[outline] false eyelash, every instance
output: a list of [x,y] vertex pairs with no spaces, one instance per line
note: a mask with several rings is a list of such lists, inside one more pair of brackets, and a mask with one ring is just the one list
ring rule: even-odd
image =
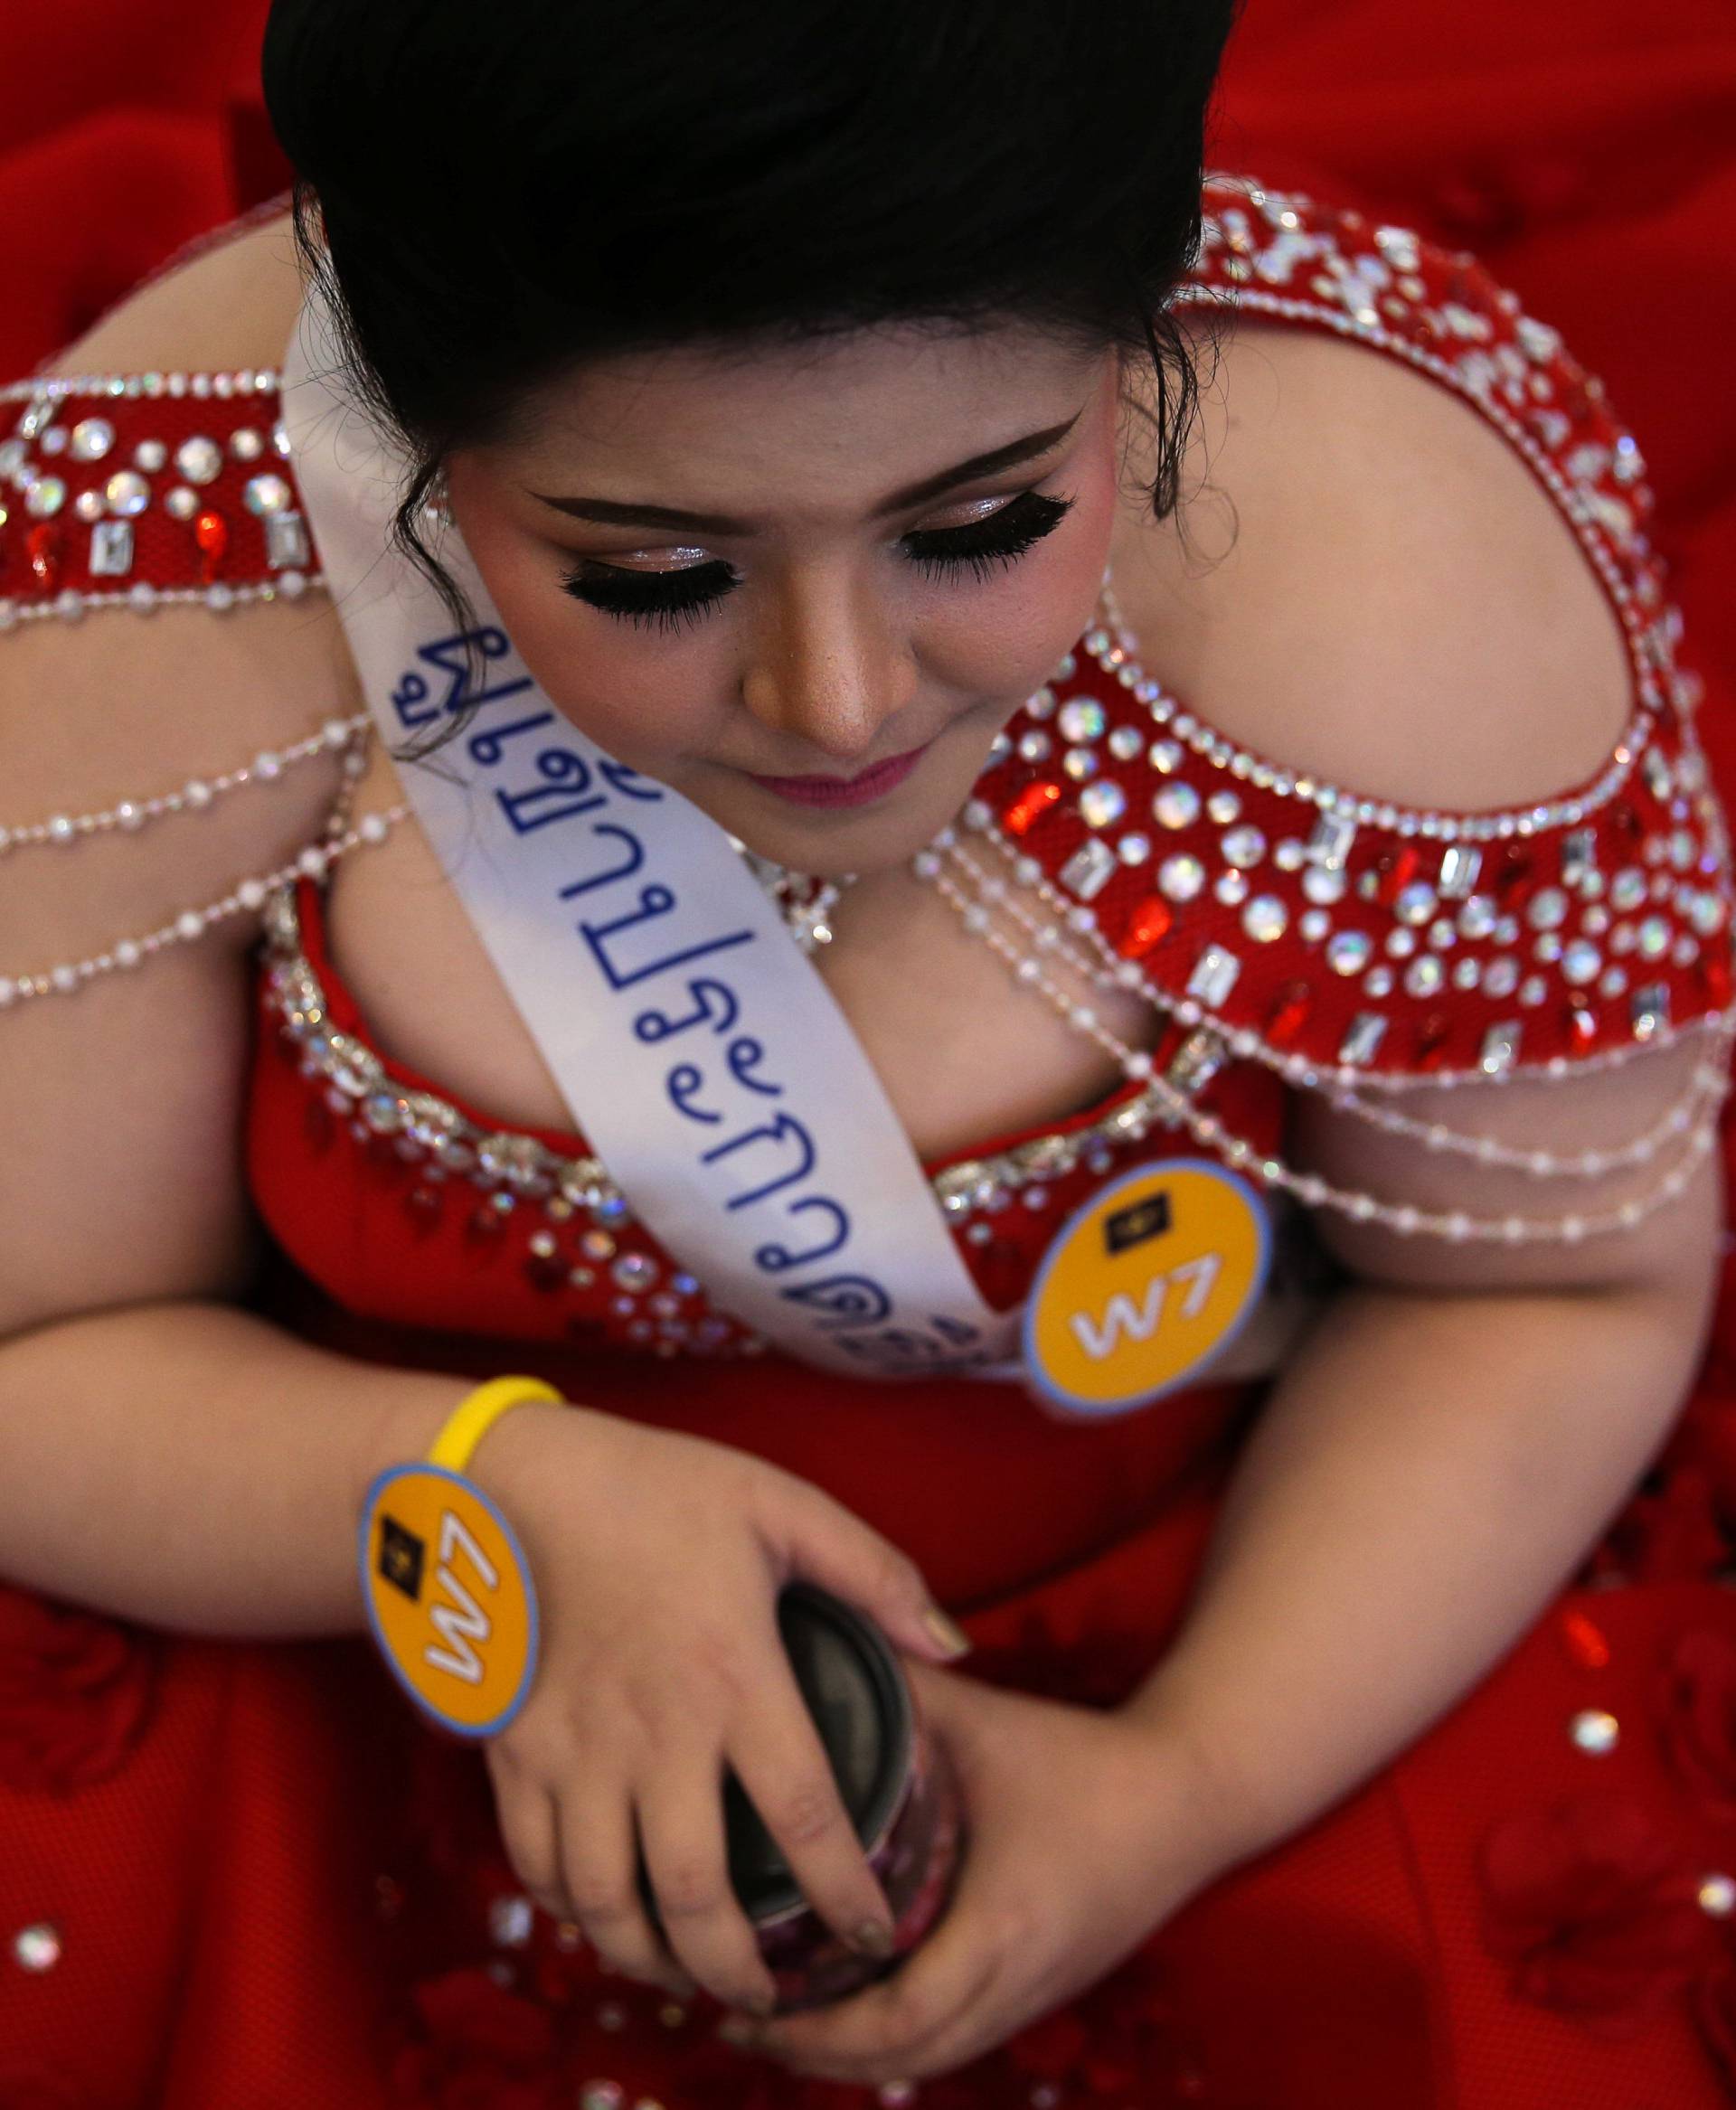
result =
[[[721,560],[675,571],[638,573],[587,560],[561,576],[561,584],[571,596],[617,618],[666,632],[695,623],[740,582],[732,569]],[[1072,508],[1075,500],[1051,497],[1033,490],[1023,493],[986,520],[961,528],[913,532],[901,539],[907,556],[927,577],[943,576],[967,569],[979,579],[987,579],[997,567],[1005,569],[1056,528]]]
[[1027,491],[985,521],[958,529],[916,532],[902,538],[903,546],[918,567],[931,577],[968,567],[977,579],[986,579],[997,566],[1006,568],[1058,526],[1076,502]]

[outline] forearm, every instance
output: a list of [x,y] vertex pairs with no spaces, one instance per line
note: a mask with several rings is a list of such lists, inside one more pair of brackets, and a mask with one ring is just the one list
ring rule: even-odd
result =
[[1226,1865],[1283,1838],[1354,1787],[1463,1695],[1514,1640],[1585,1553],[1656,1453],[1678,1413],[1701,1348],[1706,1300],[1660,1292],[1435,1295],[1352,1288],[1326,1314],[1274,1389],[1238,1467],[1182,1634],[1127,1711],[1168,1721],[1197,1755],[1224,1812]]
[[387,1465],[420,1453],[471,1383],[463,1379],[373,1366],[316,1347],[253,1314],[219,1303],[172,1302],[80,1315],[0,1342],[0,1578],[166,1629],[215,1634],[286,1637],[354,1631],[363,1624],[354,1552],[361,1500],[373,1476]]

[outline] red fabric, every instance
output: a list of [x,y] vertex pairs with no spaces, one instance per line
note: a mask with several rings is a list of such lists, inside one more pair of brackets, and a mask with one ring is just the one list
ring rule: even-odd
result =
[[[1724,1923],[1691,1903],[1705,1873],[1736,1867],[1731,1806],[1736,1606],[1723,1579],[1736,1524],[1736,1284],[1665,1464],[1560,1598],[1455,1710],[1336,1812],[1204,1894],[1103,1986],[974,2071],[920,2092],[939,2110],[1022,2110],[1043,2082],[1062,2105],[1212,2103],[1226,2110],[1710,2109],[1736,2098],[1736,1963]],[[37,1973],[0,1957],[0,2110],[460,2104],[541,2110],[602,2075],[681,2110],[865,2110],[862,2092],[759,2085],[693,2021],[671,2030],[639,1990],[601,1983],[542,1920],[526,1952],[490,1945],[486,1905],[508,1889],[475,1757],[421,1735],[360,1643],[273,1649],[156,1641],[8,1592],[0,1600],[0,1935],[52,1923],[61,1960]],[[1720,4],[1377,11],[1367,0],[1253,0],[1231,61],[1218,161],[1345,198],[1476,250],[1603,378],[1647,451],[1661,501],[1651,532],[1672,560],[1700,654],[1736,673],[1736,620],[1715,589],[1736,556],[1736,411],[1721,380],[1731,316],[1729,127],[1736,41]],[[791,1373],[745,1361],[670,1365],[590,1355],[586,1390],[599,1403],[748,1444],[822,1482],[918,1553],[980,1644],[972,1670],[1054,1693],[1112,1700],[1156,1657],[1184,1611],[1224,1474],[1234,1404],[1220,1394],[1095,1428],[1058,1424],[959,1389],[813,1402]],[[176,246],[282,180],[225,102],[259,8],[127,11],[85,1],[10,29],[0,101],[0,267],[11,289],[0,336],[5,370],[23,373]],[[450,1279],[359,1276],[360,1253],[339,1254],[299,1119],[313,1097],[261,1033],[256,1102],[286,1116],[260,1146],[311,1177],[286,1240],[325,1263],[351,1311],[285,1261],[273,1308],[354,1352],[491,1371],[501,1361],[486,1334],[433,1333]],[[1563,1732],[1582,1709],[1608,1710],[1623,1729],[1613,1753],[1589,1757]],[[1702,730],[1734,785],[1736,731],[1719,686]],[[236,188],[234,140],[247,133],[250,193]]]

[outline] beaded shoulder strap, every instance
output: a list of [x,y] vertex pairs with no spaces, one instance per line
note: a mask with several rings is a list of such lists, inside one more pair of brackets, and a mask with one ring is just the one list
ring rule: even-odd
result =
[[1230,179],[1211,181],[1202,259],[1181,296],[1345,334],[1415,364],[1466,398],[1517,447],[1567,517],[1620,619],[1633,672],[1633,718],[1596,778],[1527,809],[1464,815],[1410,810],[1317,780],[1227,741],[1141,666],[1110,597],[1081,660],[1021,708],[964,819],[1004,854],[1015,878],[1046,893],[1099,966],[1198,1029],[1200,1060],[1259,1060],[1304,1088],[1468,1081],[1609,1061],[1728,1014],[1731,995],[1731,887],[1726,828],[1692,725],[1698,680],[1675,662],[1679,623],[1642,525],[1652,505],[1637,446],[1609,412],[1600,387],[1471,259],[1433,249],[1415,235]]

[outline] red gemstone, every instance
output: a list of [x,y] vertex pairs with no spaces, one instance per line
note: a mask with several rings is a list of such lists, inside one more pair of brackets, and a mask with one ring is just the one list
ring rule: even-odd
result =
[[1700,978],[1711,1003],[1721,1010],[1726,1008],[1731,1001],[1732,983],[1731,966],[1727,938],[1713,948],[1703,952],[1698,964]]
[[1294,980],[1285,984],[1278,991],[1267,1018],[1266,1037],[1275,1047],[1288,1046],[1295,1038],[1308,1016],[1312,1003],[1312,994],[1307,984]]
[[1568,1652],[1574,1661],[1587,1669],[1602,1669],[1609,1663],[1611,1652],[1604,1632],[1590,1618],[1579,1611],[1569,1611],[1561,1616],[1561,1631]]
[[1047,810],[1061,798],[1062,787],[1055,782],[1047,780],[1031,784],[1003,813],[1003,822],[1008,832],[1016,836],[1023,836]]
[[1498,898],[1505,900],[1509,894],[1530,877],[1533,868],[1533,858],[1529,850],[1517,843],[1509,843],[1503,850],[1495,877],[1495,890]]
[[1136,906],[1118,947],[1124,957],[1135,960],[1144,957],[1162,940],[1171,928],[1173,918],[1169,905],[1158,896],[1148,896]]
[[402,1205],[418,1236],[425,1237],[436,1229],[442,1216],[444,1204],[443,1191],[438,1186],[418,1185],[402,1197]]
[[1444,1060],[1451,1031],[1451,1022],[1448,1015],[1439,1012],[1433,1012],[1426,1015],[1418,1032],[1415,1059],[1419,1068],[1428,1071],[1439,1068]]
[[1583,1053],[1589,1051],[1595,1044],[1598,1035],[1598,1016],[1589,1004],[1581,1001],[1574,1001],[1568,1005],[1568,1023],[1571,1043],[1575,1052]]
[[59,525],[43,522],[30,529],[24,540],[32,573],[44,592],[53,592],[58,585],[61,572],[62,539]]
[[1420,854],[1413,844],[1406,844],[1400,849],[1382,852],[1375,862],[1376,884],[1374,891],[1374,899],[1383,905],[1391,905],[1403,888],[1410,882],[1419,869]]
[[199,513],[194,523],[194,540],[202,553],[202,574],[204,584],[213,583],[229,544],[229,528],[223,514],[212,508]]

